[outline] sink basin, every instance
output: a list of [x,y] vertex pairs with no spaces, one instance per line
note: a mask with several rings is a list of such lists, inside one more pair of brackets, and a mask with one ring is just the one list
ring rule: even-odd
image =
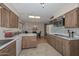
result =
[[1,46],[13,40],[11,39],[9,40],[0,40],[0,46]]

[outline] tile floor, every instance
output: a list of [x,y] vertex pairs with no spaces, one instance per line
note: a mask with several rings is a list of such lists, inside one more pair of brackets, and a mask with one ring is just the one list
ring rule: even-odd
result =
[[43,39],[39,40],[38,39],[39,45],[38,43],[37,48],[25,49],[23,49],[20,55],[21,56],[63,56],[58,52],[51,46]]

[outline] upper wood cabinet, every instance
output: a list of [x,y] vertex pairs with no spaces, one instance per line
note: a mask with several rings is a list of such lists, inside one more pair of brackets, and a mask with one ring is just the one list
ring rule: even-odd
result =
[[1,27],[14,28],[18,28],[18,16],[14,13],[7,7],[3,4],[0,4],[0,25]]
[[11,10],[10,12],[10,16],[9,25],[10,23],[9,27],[12,28],[18,28],[18,18]]
[[79,27],[79,8],[77,8],[65,14],[65,27],[72,28]]
[[1,25],[1,6],[0,8],[0,27]]
[[1,8],[1,26],[4,27],[8,27],[9,25],[9,11],[5,8]]

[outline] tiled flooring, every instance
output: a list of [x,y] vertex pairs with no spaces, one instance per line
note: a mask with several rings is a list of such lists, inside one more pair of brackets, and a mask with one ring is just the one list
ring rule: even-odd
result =
[[60,56],[62,55],[58,52],[46,42],[46,40],[42,38],[43,39],[38,39],[38,44],[37,48],[25,49],[23,49],[20,55],[21,56]]

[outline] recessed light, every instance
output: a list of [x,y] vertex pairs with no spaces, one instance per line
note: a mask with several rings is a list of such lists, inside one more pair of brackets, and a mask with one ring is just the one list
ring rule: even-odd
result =
[[28,16],[29,18],[33,18],[40,19],[40,16]]
[[35,18],[40,19],[40,16],[35,16]]
[[34,16],[27,16],[30,18],[34,18]]

